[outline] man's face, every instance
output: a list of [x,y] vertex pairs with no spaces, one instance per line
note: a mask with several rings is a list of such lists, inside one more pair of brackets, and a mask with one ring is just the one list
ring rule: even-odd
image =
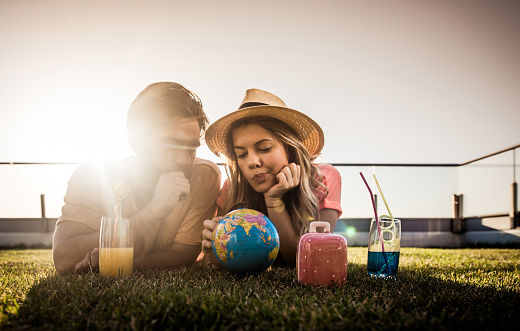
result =
[[142,152],[137,157],[145,158],[142,161],[149,166],[149,170],[158,175],[165,173],[177,171],[182,171],[188,179],[191,175],[196,154],[196,150],[200,145],[200,128],[197,119],[169,118],[150,132],[144,142]]

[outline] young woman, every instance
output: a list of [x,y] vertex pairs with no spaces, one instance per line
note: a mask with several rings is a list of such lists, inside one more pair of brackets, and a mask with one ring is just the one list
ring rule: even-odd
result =
[[[300,235],[308,232],[310,222],[314,220],[326,221],[330,223],[332,232],[342,211],[340,205],[341,179],[338,171],[331,165],[313,163],[323,147],[324,141],[323,132],[317,123],[304,114],[287,107],[281,99],[270,93],[256,89],[246,90],[246,95],[239,109],[219,119],[209,127],[206,133],[206,142],[211,151],[227,161],[228,178],[224,184],[217,199],[219,215],[223,215],[238,203],[246,202],[247,207],[261,212],[268,216],[278,230],[280,241],[280,252],[277,262],[281,259],[290,266],[295,266],[297,246]],[[205,255],[205,264],[214,269],[221,267],[212,251],[212,232],[219,218],[204,221],[202,249]]]

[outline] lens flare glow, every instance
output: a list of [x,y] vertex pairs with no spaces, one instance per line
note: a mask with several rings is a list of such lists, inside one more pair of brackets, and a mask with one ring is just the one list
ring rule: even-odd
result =
[[347,227],[344,233],[345,236],[347,237],[351,237],[355,236],[356,232],[356,231],[355,227],[351,226],[350,226],[348,227]]

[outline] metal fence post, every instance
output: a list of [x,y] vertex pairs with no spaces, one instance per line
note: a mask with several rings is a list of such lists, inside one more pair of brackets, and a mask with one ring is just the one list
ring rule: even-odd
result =
[[462,194],[458,195],[454,194],[453,197],[453,215],[452,224],[451,228],[453,233],[461,234],[465,232],[466,230],[466,222],[463,216],[463,196]]
[[511,185],[511,196],[510,217],[510,224],[511,229],[513,229],[520,225],[519,222],[519,216],[517,212],[517,184],[518,183],[514,182]]
[[43,226],[43,232],[48,232],[48,222],[46,217],[45,202],[45,195],[43,194],[42,193],[40,197],[41,205],[42,222]]

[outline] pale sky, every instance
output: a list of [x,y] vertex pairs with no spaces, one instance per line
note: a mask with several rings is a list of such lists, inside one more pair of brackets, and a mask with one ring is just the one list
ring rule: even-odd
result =
[[[199,95],[211,122],[238,108],[247,88],[260,88],[278,95],[291,107],[309,115],[321,125],[326,138],[322,161],[334,163],[461,163],[520,143],[520,1],[488,0],[268,1],[37,0],[0,0],[0,162],[87,162],[131,156],[126,134],[126,112],[134,97],[150,83],[164,80],[181,83]],[[465,193],[466,214],[508,212],[511,155],[498,158],[510,168],[471,168],[459,172],[455,168],[416,169],[377,168],[378,177],[395,214],[401,217],[451,217],[453,193]],[[46,193],[48,217],[59,217],[67,180],[75,166],[4,166],[0,170],[0,217],[39,217],[39,194]],[[342,168],[344,217],[371,217],[370,198],[357,172],[371,173],[371,166],[358,169]],[[220,162],[204,145],[197,155]],[[485,187],[468,187],[472,183],[482,183],[483,177],[487,180]]]
[[[498,0],[382,1],[193,1],[0,0],[0,162],[74,161],[83,162],[130,155],[125,128],[126,111],[138,92],[154,81],[172,81],[181,83],[199,95],[211,122],[237,108],[247,88],[260,88],[278,95],[291,107],[309,115],[323,127],[326,139],[323,157],[324,162],[363,163],[377,162],[420,163],[459,163],[520,143],[520,2]],[[198,155],[219,161],[203,146]]]

